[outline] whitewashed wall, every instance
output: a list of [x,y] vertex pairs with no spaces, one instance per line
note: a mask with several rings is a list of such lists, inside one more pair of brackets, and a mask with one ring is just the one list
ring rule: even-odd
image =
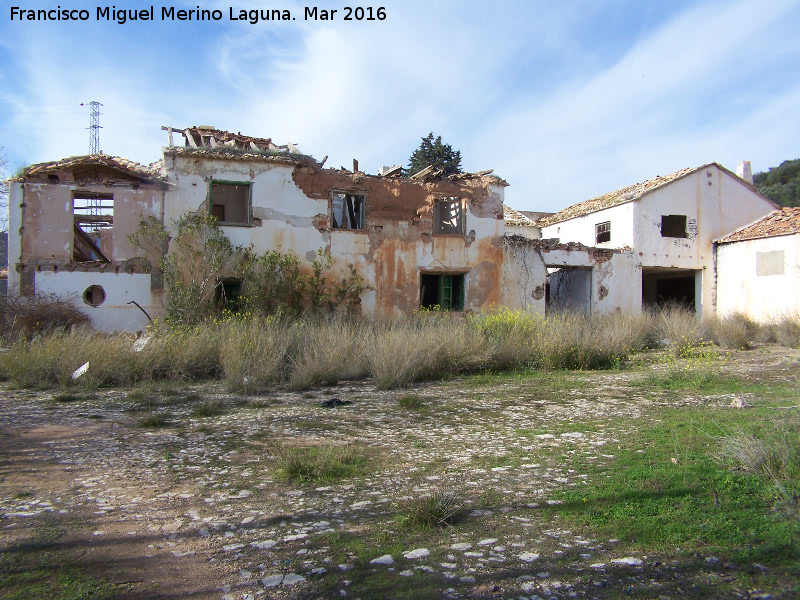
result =
[[[544,227],[541,231],[541,237],[545,239],[558,238],[562,243],[576,242],[589,246],[596,246],[602,248],[634,247],[634,202],[615,206],[593,213]],[[611,238],[609,242],[596,244],[596,224],[611,221]]]
[[[121,331],[134,332],[144,330],[149,323],[147,317],[134,305],[127,302],[136,301],[154,318],[161,316],[163,311],[159,297],[154,297],[150,290],[151,275],[145,274],[87,272],[61,270],[57,272],[45,271],[35,273],[35,288],[38,294],[56,294],[70,299],[77,308],[90,317],[95,328],[104,331]],[[100,306],[94,307],[83,302],[83,292],[92,285],[101,286],[106,294],[105,300]]]
[[[717,268],[718,272],[717,289],[718,298],[717,308],[719,315],[728,315],[734,313],[742,313],[757,321],[764,322],[786,315],[800,315],[800,234],[795,234],[720,244],[717,249]],[[759,253],[783,251],[784,256],[783,275],[758,275],[756,267]]]

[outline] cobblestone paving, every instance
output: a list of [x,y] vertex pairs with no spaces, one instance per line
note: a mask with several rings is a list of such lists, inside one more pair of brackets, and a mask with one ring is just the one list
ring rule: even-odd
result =
[[[352,597],[353,581],[372,577],[435,580],[441,597],[565,598],[587,597],[610,582],[641,581],[642,569],[650,567],[669,577],[671,568],[645,556],[629,556],[617,551],[617,539],[590,539],[543,523],[536,509],[556,502],[561,489],[588,484],[590,476],[569,467],[576,457],[600,467],[611,467],[621,438],[634,429],[649,407],[662,401],[640,395],[623,374],[594,374],[583,383],[579,378],[556,399],[538,397],[535,382],[513,381],[481,385],[452,382],[420,386],[407,392],[379,392],[369,383],[349,384],[305,394],[282,392],[250,399],[229,396],[220,384],[180,387],[191,399],[148,392],[162,400],[149,406],[169,415],[168,426],[151,430],[135,427],[149,400],[128,398],[129,390],[99,391],[91,397],[68,402],[53,401],[54,392],[4,391],[0,397],[0,437],[4,475],[0,491],[0,541],[6,546],[38,519],[69,520],[74,543],[87,547],[98,564],[120,562],[117,572],[102,575],[123,586],[129,598],[182,597],[222,599]],[[295,446],[353,444],[367,451],[373,464],[358,478],[308,484],[285,482],[274,465],[274,442]],[[441,490],[455,490],[465,500],[467,525],[424,537],[423,544],[386,554],[378,550],[393,540],[397,505],[405,500]],[[192,412],[200,401],[216,401],[227,410],[219,416],[195,417]],[[366,541],[360,557],[336,541],[361,534]],[[411,393],[424,404],[421,410],[403,409],[397,399]],[[353,404],[325,409],[319,403],[335,395]],[[681,402],[730,403],[730,398],[683,398]],[[704,557],[712,569],[715,557]]]

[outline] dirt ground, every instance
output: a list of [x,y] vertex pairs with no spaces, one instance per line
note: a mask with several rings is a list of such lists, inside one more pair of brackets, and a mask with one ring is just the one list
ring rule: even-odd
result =
[[[231,396],[221,384],[157,386],[140,390],[36,391],[2,389],[0,396],[0,548],[5,553],[20,552],[46,538],[46,548],[61,564],[74,566],[114,585],[118,599],[172,598],[222,599],[353,597],[351,583],[381,576],[381,584],[396,577],[435,579],[439,597],[533,598],[592,597],[611,585],[624,590],[630,576],[655,581],[675,574],[653,557],[621,554],[614,539],[592,539],[536,521],[531,509],[554,501],[561,489],[589,484],[590,475],[572,469],[559,456],[579,457],[612,468],[615,451],[651,407],[666,402],[729,405],[734,397],[663,396],[639,390],[629,382],[641,372],[589,373],[564,384],[560,397],[537,395],[537,382],[518,377],[456,380],[420,385],[406,391],[380,392],[367,381],[303,393],[281,391],[254,398]],[[403,548],[386,559],[381,548],[391,547],[398,526],[392,521],[398,502],[441,490],[457,490],[467,501],[468,519],[486,527],[446,530],[420,547]],[[288,446],[356,444],[367,452],[373,467],[358,478],[308,483],[287,481],[275,468],[275,442]],[[797,378],[800,352],[769,346],[730,355],[725,368],[755,380]],[[166,422],[152,429],[139,426],[151,414],[164,415]],[[697,558],[722,579],[725,569],[711,557]],[[335,396],[353,403],[335,408],[322,408],[321,402]],[[742,597],[776,597],[757,590],[743,590]],[[219,415],[198,412],[199,405],[211,405]],[[344,542],[362,535],[365,541],[359,547]],[[411,396],[417,407],[403,407],[401,399]]]

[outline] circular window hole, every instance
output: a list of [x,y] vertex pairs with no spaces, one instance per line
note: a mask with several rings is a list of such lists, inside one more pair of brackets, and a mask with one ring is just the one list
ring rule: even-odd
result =
[[83,292],[83,299],[86,304],[95,307],[100,306],[105,301],[106,297],[104,289],[98,285],[91,285]]

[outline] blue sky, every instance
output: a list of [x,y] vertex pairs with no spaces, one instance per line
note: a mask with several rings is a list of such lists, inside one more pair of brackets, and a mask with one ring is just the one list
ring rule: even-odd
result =
[[[100,142],[104,152],[148,163],[158,159],[167,139],[160,126],[209,125],[285,143],[291,141],[318,159],[329,156],[326,166],[350,166],[356,157],[362,170],[374,173],[383,165],[404,163],[430,130],[461,151],[464,170],[493,169],[508,181],[506,202],[521,210],[557,210],[572,203],[662,174],[715,161],[735,171],[738,159],[750,159],[756,172],[800,156],[800,0],[702,2],[683,0],[477,2],[465,0],[427,2],[382,0],[388,17],[382,21],[303,21],[304,6],[337,9],[339,18],[348,2],[170,1],[155,4],[156,22],[96,22],[97,0],[13,1],[0,8],[0,139],[11,168],[88,152],[89,100],[102,102]],[[93,14],[89,22],[10,22],[10,5],[26,8],[84,8]],[[209,22],[162,22],[157,18],[161,7],[222,9],[224,20]],[[250,23],[227,20],[231,5],[236,9],[288,8],[297,20]],[[116,8],[149,7],[152,3],[115,1]]]

